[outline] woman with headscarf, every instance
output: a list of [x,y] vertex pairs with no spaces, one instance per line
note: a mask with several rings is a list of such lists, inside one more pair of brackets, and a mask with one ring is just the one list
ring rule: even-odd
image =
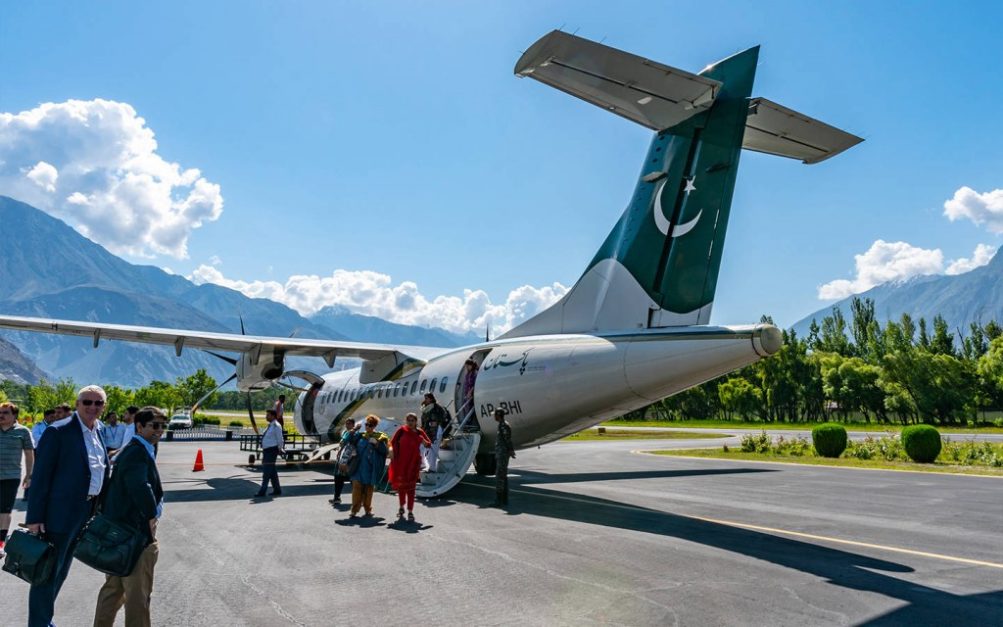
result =
[[406,417],[405,425],[397,429],[391,440],[391,458],[389,476],[391,483],[398,494],[399,502],[398,519],[403,519],[406,501],[409,521],[414,521],[413,512],[416,486],[420,478],[421,458],[420,445],[431,446],[431,441],[423,429],[419,428],[417,424],[418,420],[416,414],[410,412]]
[[374,430],[380,419],[371,413],[365,419],[365,431],[358,440],[357,451],[359,462],[355,472],[351,475],[352,485],[352,503],[350,518],[356,517],[360,507],[364,507],[366,517],[372,516],[372,500],[375,487],[382,477],[385,467],[386,456],[388,452],[388,439],[386,434]]

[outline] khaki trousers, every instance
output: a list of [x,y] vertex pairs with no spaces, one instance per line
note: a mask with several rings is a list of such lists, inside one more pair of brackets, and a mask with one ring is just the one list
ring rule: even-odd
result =
[[361,506],[364,507],[366,513],[372,514],[372,503],[375,485],[369,484],[364,484],[358,481],[352,481],[352,499],[351,514],[357,514]]
[[153,588],[154,570],[159,554],[159,544],[155,541],[143,551],[132,574],[126,577],[106,576],[106,581],[99,592],[94,620],[94,627],[112,627],[119,609],[125,604],[125,627],[151,627],[150,600]]

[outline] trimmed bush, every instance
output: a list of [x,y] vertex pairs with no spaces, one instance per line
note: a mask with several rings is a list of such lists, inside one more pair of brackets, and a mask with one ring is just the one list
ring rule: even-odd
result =
[[812,433],[812,439],[814,447],[820,456],[831,458],[838,458],[846,448],[847,444],[847,434],[845,429],[842,425],[831,423],[826,423],[813,428]]
[[228,426],[233,427],[243,427],[244,425],[245,424],[241,421],[237,420],[231,420],[228,424]]
[[940,454],[942,446],[941,436],[937,429],[929,425],[912,425],[902,429],[901,438],[906,453],[915,463],[932,463]]

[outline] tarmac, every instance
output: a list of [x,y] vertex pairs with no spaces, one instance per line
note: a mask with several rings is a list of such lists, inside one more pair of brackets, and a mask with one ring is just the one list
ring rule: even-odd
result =
[[[417,504],[415,524],[391,524],[398,505],[394,495],[376,494],[374,519],[348,520],[347,504],[333,506],[331,466],[281,469],[281,497],[253,499],[261,475],[234,443],[171,442],[160,445],[159,463],[166,492],[152,610],[154,625],[214,626],[357,625],[714,625],[1003,624],[1003,478],[690,459],[638,454],[639,449],[722,445],[716,439],[703,441],[562,442],[519,452],[510,469],[510,506],[506,511],[487,507],[493,499],[493,480],[471,474],[446,497]],[[56,625],[90,625],[102,575],[77,562],[56,604]],[[1,625],[26,625],[28,585],[0,572]],[[205,472],[191,472],[198,448],[204,450]]]

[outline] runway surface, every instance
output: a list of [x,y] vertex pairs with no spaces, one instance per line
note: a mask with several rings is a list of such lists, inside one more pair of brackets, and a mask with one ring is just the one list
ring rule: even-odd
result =
[[[511,469],[511,507],[506,511],[484,507],[493,499],[491,479],[471,475],[445,498],[417,505],[417,524],[389,527],[397,497],[377,494],[374,521],[348,522],[346,506],[331,506],[331,471],[282,469],[283,497],[252,501],[259,472],[239,465],[247,460],[234,443],[163,443],[159,461],[167,493],[153,603],[154,625],[322,625],[345,624],[431,625],[562,624],[690,625],[1003,624],[1003,479],[675,458],[632,453],[633,449],[721,445],[721,438],[699,442],[677,440],[562,443],[520,452]],[[76,562],[58,601],[57,625],[89,625],[102,576]],[[0,572],[4,625],[26,624],[27,585]],[[207,471],[191,472],[196,449],[203,448]]]

